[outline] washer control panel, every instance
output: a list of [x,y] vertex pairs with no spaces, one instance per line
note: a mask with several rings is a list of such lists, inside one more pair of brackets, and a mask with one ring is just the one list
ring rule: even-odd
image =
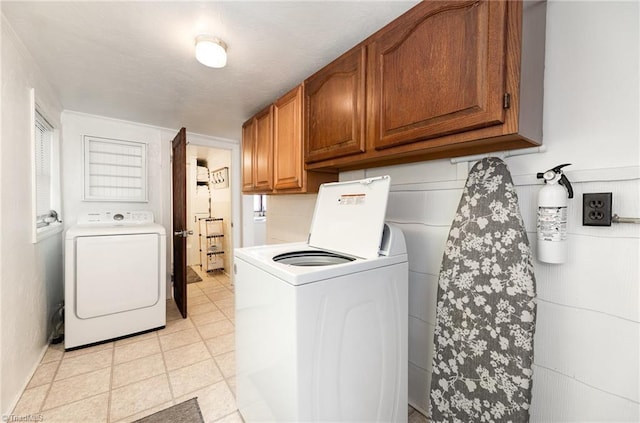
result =
[[143,211],[114,211],[92,212],[88,212],[79,216],[78,219],[78,224],[145,224],[154,223],[153,211],[141,210]]

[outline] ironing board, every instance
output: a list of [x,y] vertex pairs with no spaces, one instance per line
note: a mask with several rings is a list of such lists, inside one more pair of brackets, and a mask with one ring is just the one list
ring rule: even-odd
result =
[[447,240],[439,277],[437,315],[434,338],[435,352],[433,360],[430,399],[431,422],[527,422],[529,417],[536,305],[535,300],[535,280],[530,247],[519,209],[516,191],[506,164],[498,158],[485,158],[474,165],[470,172]]

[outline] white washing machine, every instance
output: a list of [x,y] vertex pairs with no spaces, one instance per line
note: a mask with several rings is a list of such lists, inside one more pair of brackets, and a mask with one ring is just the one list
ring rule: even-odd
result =
[[237,405],[245,421],[296,422],[315,421],[342,422],[407,421],[407,375],[408,267],[405,240],[399,228],[384,223],[390,180],[389,176],[358,181],[322,185],[318,195],[308,242],[235,249],[236,355]]
[[71,349],[154,329],[164,327],[166,322],[166,231],[162,225],[154,223],[153,213],[149,211],[111,212],[89,213],[80,216],[77,224],[67,230],[65,245],[65,349]]

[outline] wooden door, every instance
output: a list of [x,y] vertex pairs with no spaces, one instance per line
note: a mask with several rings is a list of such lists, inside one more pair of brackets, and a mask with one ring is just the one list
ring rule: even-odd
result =
[[187,318],[187,261],[186,252],[187,218],[186,213],[187,197],[186,190],[187,186],[186,181],[186,129],[182,127],[172,142],[173,157],[172,162],[173,223],[173,280],[173,295],[178,308],[182,314],[183,318]]
[[273,106],[269,106],[255,116],[255,122],[256,128],[253,161],[253,171],[254,187],[257,192],[270,192],[273,188],[273,112],[272,114]]
[[302,86],[298,86],[286,94],[274,103],[274,189],[303,189],[302,148]]
[[254,118],[252,118],[243,124],[242,141],[242,166],[241,164],[242,172],[242,192],[251,192],[254,190],[253,167],[253,159],[255,147],[255,131],[256,127]]
[[471,1],[423,2],[395,21],[374,38],[369,47],[368,69],[371,106],[368,116],[372,138],[376,148],[384,148],[482,127],[500,124],[504,121],[503,101],[505,94],[506,64],[506,1],[475,0]]
[[357,47],[343,55],[310,77],[305,81],[304,94],[304,132],[305,162],[310,163],[365,152],[364,138],[365,122],[365,65],[366,51],[364,47]]

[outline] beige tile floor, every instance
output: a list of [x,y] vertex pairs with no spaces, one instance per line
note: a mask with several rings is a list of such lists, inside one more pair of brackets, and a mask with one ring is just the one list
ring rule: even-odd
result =
[[[91,347],[65,352],[62,344],[49,347],[12,414],[16,416],[34,416],[44,422],[85,423],[130,422],[196,396],[206,423],[231,423],[243,421],[237,410],[235,400],[235,353],[234,298],[233,287],[228,277],[218,273],[207,274],[194,267],[203,280],[188,285],[188,318],[183,320],[172,299],[167,302],[167,323],[165,329]],[[408,422],[413,423],[427,423],[426,418],[409,406]]]
[[243,422],[235,405],[234,302],[233,288],[228,277],[219,273],[207,274],[195,268],[204,281],[188,285],[188,319],[182,319],[172,299],[167,302],[167,323],[165,329],[117,341],[64,353],[63,345],[50,346],[13,412],[15,416],[37,416],[46,422],[82,423],[105,422],[130,422],[191,398],[197,397],[205,422]]

